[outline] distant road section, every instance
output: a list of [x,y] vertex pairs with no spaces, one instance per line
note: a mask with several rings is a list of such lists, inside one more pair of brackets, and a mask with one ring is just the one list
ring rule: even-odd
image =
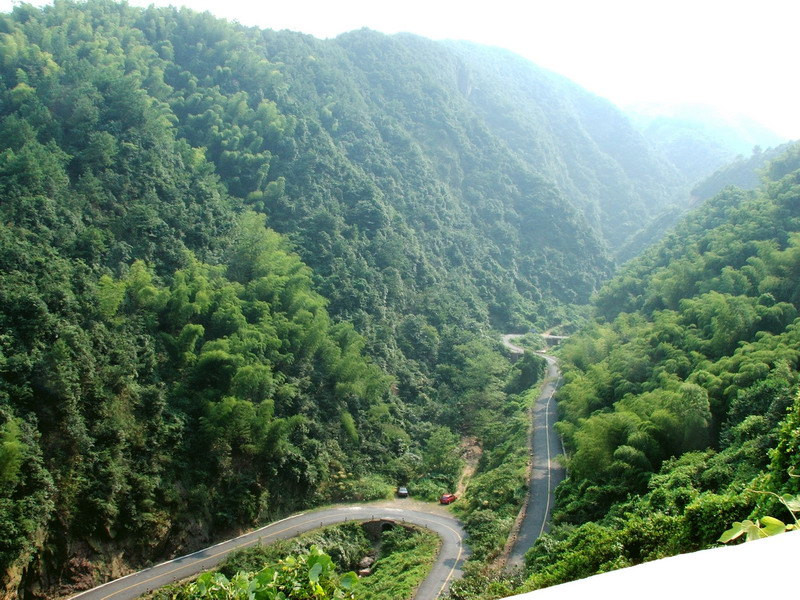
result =
[[502,336],[502,340],[504,345],[508,350],[514,354],[524,354],[524,349],[520,346],[517,345],[512,341],[522,336],[520,334],[506,334]]
[[[527,505],[523,507],[524,515],[519,531],[510,552],[507,562],[508,566],[523,566],[525,553],[546,530],[554,500],[555,487],[565,478],[565,469],[554,459],[563,452],[560,437],[553,427],[557,419],[556,405],[552,398],[562,380],[555,357],[539,353],[548,363],[545,383],[533,409],[533,421],[529,442],[532,464],[532,471]],[[513,354],[523,354],[525,350],[512,342],[518,335],[508,334],[503,336],[503,343]]]
[[344,522],[381,520],[412,524],[432,530],[442,538],[442,547],[435,563],[428,576],[419,587],[415,596],[415,600],[435,600],[445,591],[453,580],[463,575],[462,566],[467,554],[464,542],[465,534],[459,522],[445,510],[434,505],[408,500],[397,500],[389,502],[337,507],[297,514],[241,536],[107,583],[72,597],[81,600],[131,600],[153,590],[208,570],[220,564],[230,552],[261,543],[267,544],[278,540],[290,538],[317,528]]

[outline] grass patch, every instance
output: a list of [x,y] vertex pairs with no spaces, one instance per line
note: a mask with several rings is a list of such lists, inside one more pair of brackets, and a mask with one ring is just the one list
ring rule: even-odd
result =
[[522,336],[511,340],[516,345],[521,347],[527,351],[547,350],[547,345],[540,334],[529,332]]
[[371,575],[361,578],[354,590],[356,597],[372,600],[404,600],[412,598],[418,586],[430,571],[441,545],[441,539],[429,530],[398,526],[382,533],[379,557],[375,564]]

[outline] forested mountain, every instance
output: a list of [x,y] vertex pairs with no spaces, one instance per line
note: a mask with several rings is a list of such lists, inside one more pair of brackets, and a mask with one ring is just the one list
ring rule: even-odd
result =
[[[505,52],[476,46],[360,31],[323,41],[299,34],[247,28],[186,10],[141,8],[100,0],[81,3],[59,1],[40,10],[24,4],[0,19],[0,568],[6,595],[63,594],[130,567],[312,503],[383,496],[396,482],[411,481],[430,494],[453,486],[461,465],[453,458],[459,434],[476,436],[488,457],[482,468],[502,467],[506,456],[516,457],[503,486],[516,499],[525,461],[507,433],[524,439],[524,402],[508,402],[535,379],[536,364],[512,368],[485,333],[492,327],[542,326],[572,313],[571,302],[585,302],[612,270],[614,252],[653,216],[687,198],[678,176],[610,104]],[[492,525],[495,506],[475,507],[484,524]]]
[[[127,551],[126,562],[139,562],[190,544],[208,534],[336,494],[350,485],[367,494],[370,483],[360,478],[387,463],[373,444],[395,443],[388,376],[364,357],[362,339],[347,322],[332,322],[306,268],[282,236],[264,227],[264,217],[248,211],[226,191],[203,152],[177,137],[170,108],[141,88],[142,73],[134,68],[135,56],[112,51],[126,36],[103,38],[74,5],[60,5],[52,29],[40,26],[40,13],[24,7],[0,24],[3,65],[0,177],[2,226],[0,230],[0,369],[0,551],[5,597],[21,583],[29,591],[61,581],[91,580],[94,568],[85,557]],[[50,53],[27,39],[23,26],[48,39]],[[112,21],[115,6],[93,5]],[[367,435],[372,445],[359,443],[359,435]]]
[[[756,146],[748,157],[739,157],[721,167],[695,185],[691,190],[690,205],[697,206],[715,196],[728,186],[735,186],[743,190],[754,190],[761,185],[761,173],[768,163],[784,153],[790,148],[792,144],[785,144],[764,150]],[[617,253],[618,262],[624,262],[642,253],[645,248],[656,243],[675,227],[685,213],[684,207],[672,206],[656,217],[628,241]]]
[[785,139],[761,125],[744,117],[734,118],[725,118],[709,107],[697,106],[678,106],[669,111],[662,108],[653,113],[652,108],[643,107],[639,110],[628,111],[631,117],[646,138],[685,176],[689,183],[696,184],[739,157],[750,157],[755,147],[769,148],[785,143]]
[[684,189],[674,168],[651,148],[623,114],[607,101],[591,94],[561,76],[548,72],[505,50],[463,43],[449,43],[467,67],[466,82],[470,103],[497,136],[530,165],[554,181],[570,200],[575,202],[608,243],[612,254],[646,223],[670,206],[685,207]]
[[[582,302],[609,271],[608,259],[618,245],[666,205],[686,198],[676,174],[651,154],[644,141],[611,105],[515,57],[472,45],[445,45],[412,36],[390,37],[364,30],[326,41],[287,32],[258,31],[253,47],[270,61],[282,83],[271,97],[294,126],[290,147],[272,147],[269,178],[286,186],[251,185],[235,190],[269,215],[271,225],[297,240],[301,254],[321,277],[323,293],[331,299],[333,311],[362,323],[388,311],[424,313],[436,325],[465,318],[519,325],[538,319],[562,302]],[[213,94],[201,102],[194,91],[191,105],[177,104],[176,113],[192,124],[210,109],[225,122],[225,99]],[[181,27],[170,38],[172,44],[185,47],[211,43],[218,34]],[[241,69],[244,61],[229,52],[212,51],[236,82],[260,81]],[[193,144],[209,146],[206,129],[191,125],[180,130]],[[176,55],[183,77],[205,75],[206,56],[199,67]],[[347,251],[331,247],[332,232],[349,238]],[[250,95],[269,93],[239,84]],[[204,27],[221,28],[220,22],[208,21]],[[204,85],[223,87],[213,78]]]
[[432,494],[457,478],[456,433],[475,435],[497,467],[513,447],[501,448],[507,426],[524,433],[523,404],[507,404],[507,393],[522,390],[531,378],[511,366],[482,334],[489,326],[518,327],[559,318],[568,302],[585,301],[612,267],[608,247],[628,238],[642,222],[681,196],[676,179],[611,105],[510,55],[475,46],[359,31],[325,42],[300,34],[249,29],[185,10],[137,9],[104,0],[84,3],[60,2],[40,10],[23,4],[0,18],[0,488],[0,564],[5,594],[65,593],[135,564],[192,546],[217,534],[317,502],[383,496],[397,481],[414,481]]
[[[527,557],[527,580],[521,589],[534,589],[670,555],[710,547],[736,521],[768,515],[793,524],[792,516],[776,495],[800,493],[798,450],[800,443],[800,400],[797,371],[800,359],[800,146],[795,146],[767,166],[763,188],[756,192],[728,188],[688,216],[677,228],[603,287],[594,300],[598,318],[580,334],[566,341],[561,352],[565,382],[557,397],[562,417],[559,426],[568,453],[569,478],[559,487],[554,529],[538,541]],[[511,591],[511,586],[479,597],[501,597]]]
[[754,148],[751,154],[745,157],[740,157],[718,169],[712,174],[693,187],[691,194],[693,203],[699,203],[714,197],[727,186],[734,186],[746,190],[754,190],[760,186],[761,173],[768,163],[786,152],[793,144],[785,144],[764,150],[759,147]]

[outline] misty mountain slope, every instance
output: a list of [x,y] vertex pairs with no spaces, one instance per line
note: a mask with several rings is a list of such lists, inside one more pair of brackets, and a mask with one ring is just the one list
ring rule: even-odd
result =
[[472,103],[510,147],[553,180],[593,218],[591,222],[601,230],[605,239],[615,246],[630,238],[645,222],[669,206],[683,203],[685,194],[680,176],[671,165],[656,153],[622,113],[609,102],[590,93],[565,78],[540,68],[522,58],[502,49],[483,47],[463,42],[449,44],[468,66],[472,75]]
[[[392,211],[395,222],[382,229],[380,236],[402,243],[408,252],[419,239],[427,261],[438,273],[465,274],[487,291],[502,282],[498,275],[507,272],[520,294],[578,299],[595,285],[592,270],[605,271],[603,243],[579,210],[556,187],[510,153],[451,87],[458,64],[435,44],[433,56],[421,53],[392,38],[365,31],[339,37],[334,46],[306,38],[314,53],[313,72],[291,61],[305,61],[306,57],[277,52],[273,59],[291,66],[287,71],[304,104],[312,94],[318,95],[317,106],[323,104],[321,128],[315,128],[315,135],[332,139],[334,152],[328,160],[345,161],[354,177],[367,176],[369,186],[379,189],[381,211]],[[285,175],[288,182],[304,181],[308,170],[278,158],[275,173]],[[299,229],[298,224],[272,214],[271,218],[278,228]],[[588,269],[582,263],[593,252],[600,262]],[[306,104],[301,119],[309,121],[310,107]],[[408,289],[415,290],[417,282],[405,280]],[[303,189],[292,187],[290,192],[303,194]]]
[[[414,235],[425,237],[424,247],[450,248],[451,256],[471,256],[467,269],[492,264],[491,272],[511,270],[516,292],[580,301],[594,285],[591,273],[603,272],[604,267],[579,264],[588,256],[603,257],[603,244],[616,245],[671,202],[683,197],[677,174],[650,153],[644,141],[612,106],[552,76],[534,77],[539,71],[515,56],[507,59],[530,67],[529,84],[515,96],[513,86],[493,75],[494,66],[482,56],[491,50],[467,46],[457,52],[448,45],[408,35],[387,36],[363,29],[325,42],[286,32],[263,32],[268,58],[283,66],[288,95],[277,103],[288,113],[302,106],[297,119],[308,124],[313,114],[319,115],[312,132],[321,139],[327,134],[345,156],[329,155],[330,160],[346,159],[355,173],[364,173],[381,192],[381,210],[392,207]],[[278,153],[272,174],[285,175],[290,195],[305,193],[297,178],[310,177],[307,162],[300,171]],[[298,224],[273,211],[271,221],[282,231],[299,231]],[[489,89],[510,90],[507,99],[479,98]],[[440,255],[434,261],[445,268],[459,267],[459,263]],[[451,231],[447,220],[465,232],[441,238],[438,234]],[[620,140],[615,157],[603,151],[614,146],[614,139]],[[488,273],[474,273],[470,278],[493,281]],[[395,225],[382,232],[392,239],[398,231]],[[476,237],[482,240],[481,246],[463,246]],[[586,131],[596,129],[595,139]]]
[[644,135],[687,179],[690,184],[697,183],[740,156],[750,156],[755,147],[767,148],[786,143],[785,139],[752,120],[743,117],[727,118],[717,115],[709,108],[701,106],[681,106],[673,109],[672,114],[648,114],[647,109],[640,112],[633,110],[629,114]]
[[[792,144],[785,144],[762,151],[759,147],[754,148],[752,154],[746,158],[741,156],[721,167],[695,185],[691,191],[690,205],[696,206],[711,199],[728,186],[735,186],[744,190],[754,190],[760,186],[763,171],[771,160],[776,159],[790,148]],[[616,256],[619,263],[623,263],[639,255],[647,248],[657,243],[672,230],[684,215],[684,211],[679,205],[674,205],[650,221],[647,225],[633,236],[617,251]]]
[[790,148],[792,144],[785,144],[765,150],[755,147],[749,156],[745,157],[740,156],[735,160],[721,167],[692,188],[692,202],[704,201],[714,196],[721,191],[724,187],[732,185],[747,190],[756,189],[761,184],[761,173],[768,163],[783,154]]
[[[559,352],[565,380],[557,395],[560,417],[558,425],[568,456],[569,477],[557,487],[552,530],[538,540],[526,557],[526,581],[513,592],[528,591],[652,560],[719,545],[720,536],[736,522],[770,517],[793,524],[792,510],[777,498],[797,498],[800,488],[796,472],[800,464],[800,375],[800,278],[800,146],[794,145],[766,166],[763,185],[752,192],[729,187],[682,219],[673,232],[628,265],[595,296],[596,319],[564,343]],[[481,590],[466,597],[483,600],[500,598],[478,579],[469,589]]]
[[[496,445],[526,419],[505,389],[513,369],[485,334],[492,327],[523,328],[560,320],[585,302],[612,270],[608,244],[633,233],[628,217],[647,221],[649,206],[622,192],[637,187],[628,179],[612,183],[634,163],[610,155],[608,132],[627,131],[616,113],[582,106],[583,96],[541,81],[543,104],[511,96],[496,108],[468,83],[491,80],[490,68],[437,42],[360,31],[327,42],[298,34],[248,28],[184,9],[140,9],[104,0],[19,8],[0,18],[0,383],[0,561],[4,593],[68,593],[128,566],[195,547],[203,540],[316,503],[382,497],[400,480],[423,486],[429,496],[453,487],[460,465],[431,459],[433,455],[454,456],[460,434]],[[524,141],[510,136],[523,114],[501,129],[488,117],[516,104],[543,113]],[[632,208],[619,232],[608,226],[621,208],[598,192],[619,189]],[[649,177],[663,180],[659,165]],[[125,554],[123,566],[108,558]]]
[[[441,174],[457,192],[467,193],[481,181],[469,180],[472,171],[523,170],[530,171],[555,183],[568,202],[577,208],[606,241],[616,244],[633,234],[644,221],[685,197],[680,177],[667,162],[659,158],[621,112],[607,102],[507,51],[461,42],[434,42],[410,35],[387,36],[366,30],[338,36],[336,43],[345,47],[352,63],[369,76],[370,98],[382,115],[393,111],[422,146],[435,159]],[[534,194],[526,202],[538,202]]]
[[[249,98],[272,94],[277,108],[291,123],[292,133],[264,142],[258,151],[269,153],[269,179],[251,180],[235,190],[254,207],[267,213],[272,226],[293,236],[304,259],[313,266],[335,313],[365,322],[385,309],[422,310],[421,304],[441,313],[441,305],[470,299],[463,316],[484,321],[490,313],[493,321],[536,318],[534,306],[546,311],[551,299],[574,301],[587,298],[609,267],[602,241],[556,187],[514,157],[491,151],[490,144],[499,144],[485,131],[473,138],[489,140],[478,147],[464,132],[463,109],[447,114],[425,94],[412,94],[405,83],[413,70],[430,68],[409,61],[383,65],[399,79],[388,87],[406,92],[406,106],[380,96],[378,83],[371,81],[338,46],[294,33],[264,31],[264,44],[253,46],[267,53],[280,82],[269,89],[246,77],[238,59],[222,63]],[[223,123],[228,115],[211,93],[199,102],[196,93],[177,87],[180,78],[210,77],[208,85],[216,86],[215,75],[190,54],[175,53],[182,73],[166,76],[177,92],[171,102],[181,119],[179,130],[193,146],[213,144],[206,129],[193,126],[215,112]],[[179,43],[192,48],[205,42],[191,37]],[[360,291],[353,288],[354,280],[367,283]],[[210,154],[221,172],[227,166]],[[344,237],[350,240],[346,248],[335,241]],[[451,311],[445,320],[462,319]],[[430,152],[428,139],[439,139]],[[442,130],[440,123],[448,123],[452,131]],[[177,49],[179,39],[169,41]],[[427,119],[424,110],[434,111]]]

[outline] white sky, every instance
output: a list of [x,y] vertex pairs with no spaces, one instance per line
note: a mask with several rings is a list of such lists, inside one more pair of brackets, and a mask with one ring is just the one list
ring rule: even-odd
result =
[[[508,48],[543,66],[566,76],[586,88],[622,106],[641,103],[672,104],[707,104],[727,115],[745,114],[787,138],[800,139],[800,81],[797,62],[800,13],[800,0],[527,0],[426,0],[273,0],[128,0],[132,5],[185,5],[249,25],[277,29],[291,29],[326,38],[364,26],[387,33],[407,31],[435,39],[462,39]],[[0,11],[8,12],[16,0],[0,0]]]

